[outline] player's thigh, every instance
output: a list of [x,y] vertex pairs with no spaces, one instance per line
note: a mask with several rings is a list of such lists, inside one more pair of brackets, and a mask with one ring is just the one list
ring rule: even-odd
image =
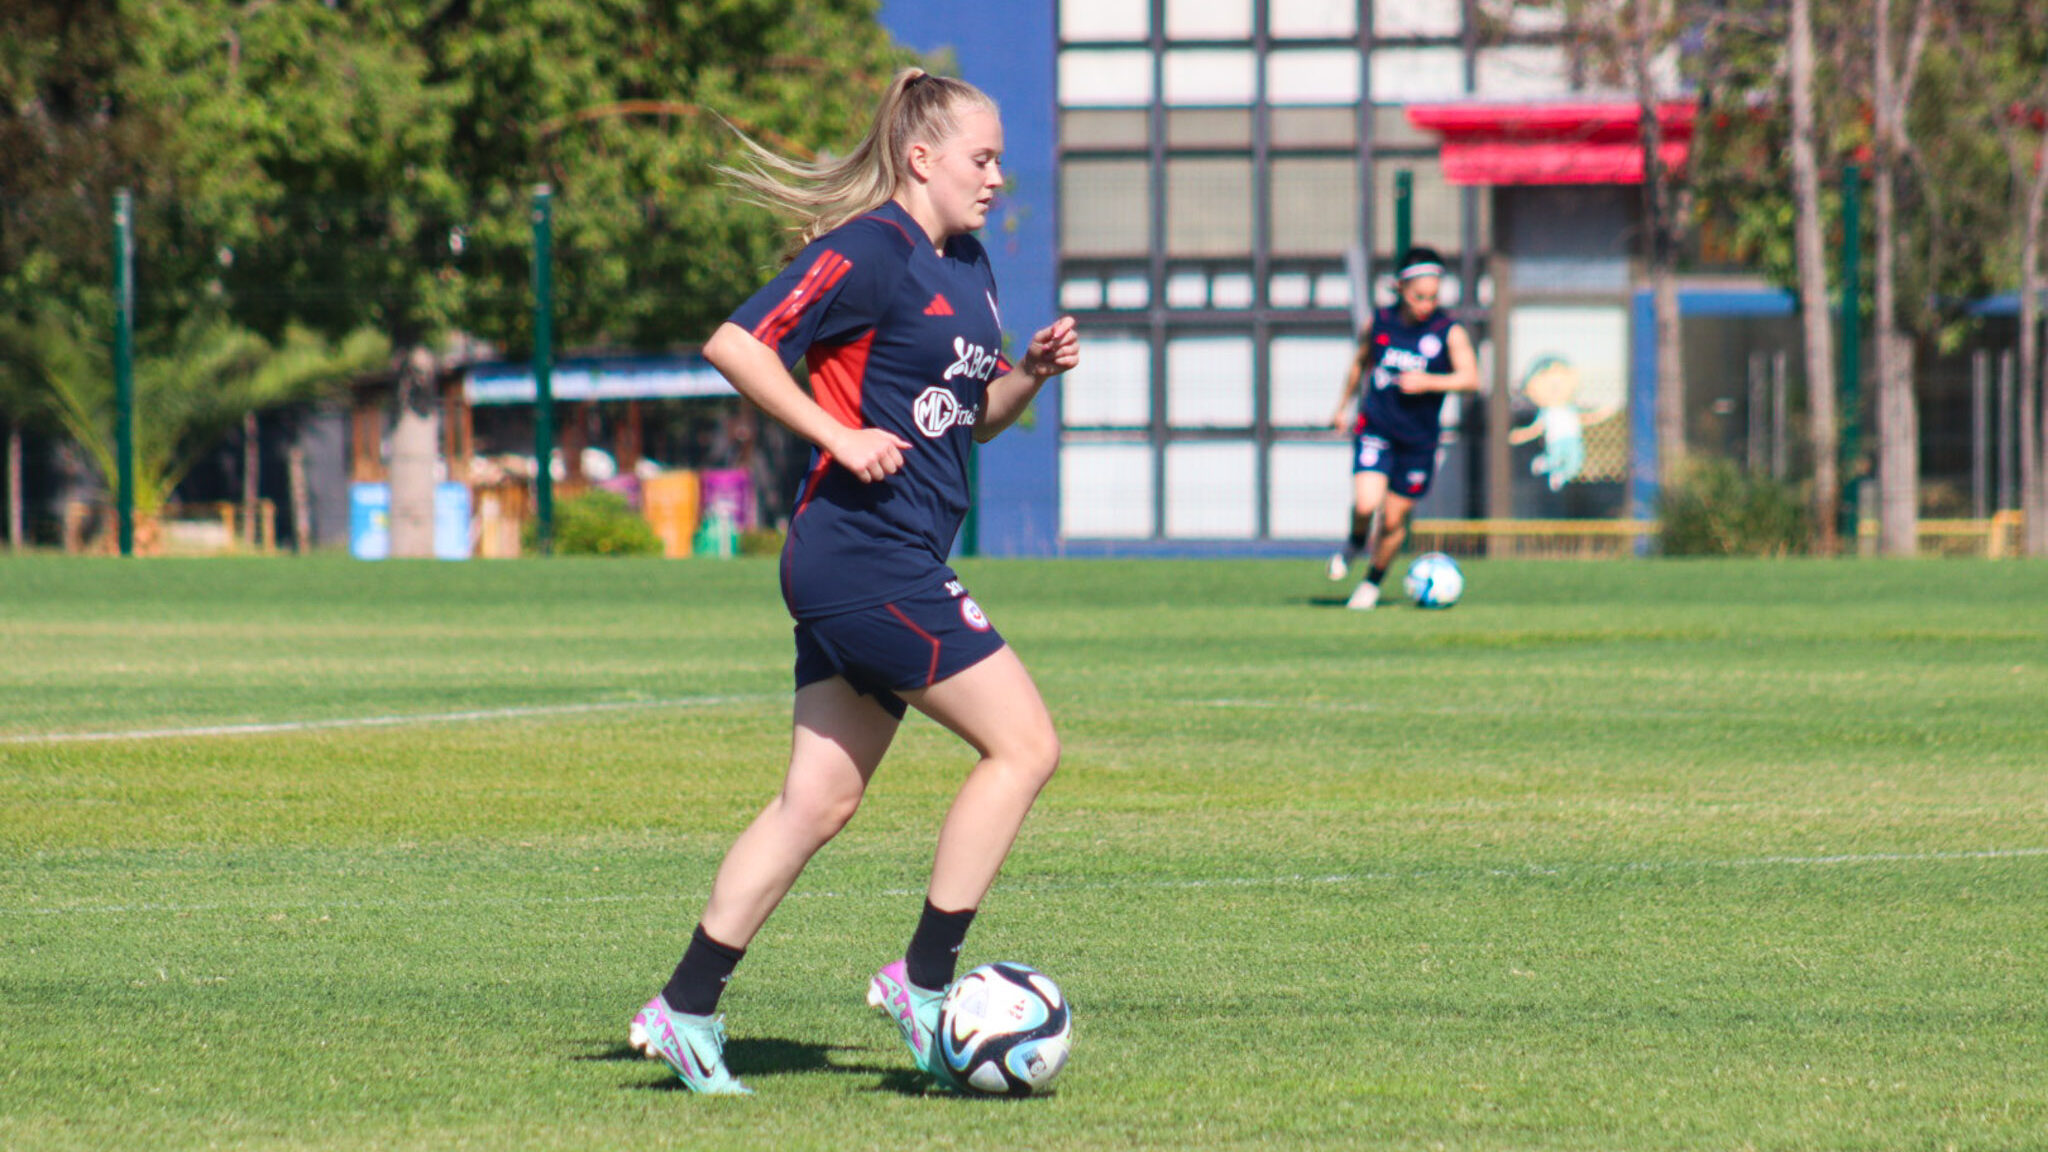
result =
[[1381,509],[1382,521],[1387,528],[1405,528],[1409,520],[1416,503],[1414,499],[1395,492],[1387,491],[1384,496],[1384,501]]
[[1029,672],[1007,644],[993,654],[958,673],[924,688],[899,691],[910,705],[961,737],[985,757],[1017,757],[1046,761],[1056,760],[1059,752],[1057,735],[1049,712]]
[[1353,472],[1354,506],[1361,514],[1369,514],[1378,508],[1388,493],[1389,488],[1387,475],[1382,472],[1369,470]]
[[791,754],[783,791],[787,798],[812,802],[857,801],[889,748],[900,721],[872,696],[859,693],[842,677],[835,676],[808,684],[796,692],[793,714]]

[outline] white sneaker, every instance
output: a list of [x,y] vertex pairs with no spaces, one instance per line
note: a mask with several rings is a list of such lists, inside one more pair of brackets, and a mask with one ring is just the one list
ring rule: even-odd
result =
[[1347,600],[1346,607],[1355,610],[1371,610],[1375,607],[1380,596],[1380,587],[1370,582],[1361,582]]
[[1326,573],[1329,580],[1333,582],[1338,582],[1344,580],[1348,574],[1349,563],[1342,551],[1333,553],[1328,559]]

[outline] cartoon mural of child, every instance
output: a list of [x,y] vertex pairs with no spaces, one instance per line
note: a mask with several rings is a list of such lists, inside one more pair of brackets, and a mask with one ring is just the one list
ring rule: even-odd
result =
[[1542,437],[1543,449],[1531,462],[1532,475],[1546,476],[1549,489],[1557,491],[1577,477],[1585,464],[1584,428],[1611,418],[1619,409],[1612,405],[1583,415],[1575,400],[1581,383],[1577,368],[1561,355],[1545,355],[1538,358],[1526,372],[1519,388],[1538,407],[1532,424],[1509,431],[1510,444],[1524,444]]

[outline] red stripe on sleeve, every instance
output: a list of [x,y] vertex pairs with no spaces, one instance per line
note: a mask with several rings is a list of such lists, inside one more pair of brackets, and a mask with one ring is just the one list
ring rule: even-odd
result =
[[820,254],[803,274],[789,294],[756,324],[751,334],[770,348],[779,348],[780,343],[799,323],[805,311],[831,290],[852,269],[851,261],[838,252],[827,250]]

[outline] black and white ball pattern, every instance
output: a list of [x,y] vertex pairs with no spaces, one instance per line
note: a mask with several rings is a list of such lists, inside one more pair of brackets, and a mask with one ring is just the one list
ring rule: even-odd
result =
[[982,1093],[1023,1096],[1046,1090],[1070,1055],[1072,1034],[1070,1008],[1062,992],[1052,980],[1029,965],[1000,961],[975,968],[957,980],[942,1003],[939,1032],[940,1052],[945,1063],[964,1087]]

